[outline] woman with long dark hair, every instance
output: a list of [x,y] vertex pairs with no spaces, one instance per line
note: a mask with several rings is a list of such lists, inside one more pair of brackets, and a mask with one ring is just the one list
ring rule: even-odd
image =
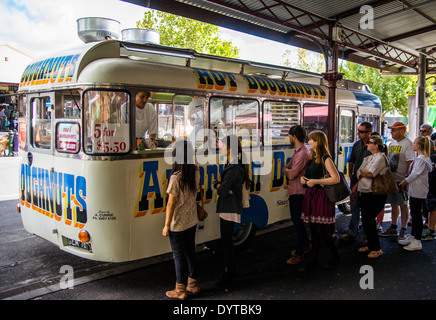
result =
[[[302,219],[309,224],[312,238],[311,237],[313,252],[313,260],[311,266],[318,265],[318,258],[322,240],[331,251],[332,257],[329,263],[330,268],[340,263],[340,258],[335,246],[332,236],[334,232],[335,220],[335,204],[329,201],[323,187],[325,185],[331,185],[339,183],[340,179],[337,171],[328,149],[328,141],[326,135],[320,131],[311,131],[308,136],[309,149],[312,151],[311,156],[306,168],[305,176],[300,179],[301,183],[307,187],[303,201],[302,214]],[[325,173],[328,173],[329,177],[325,177]]]
[[235,224],[241,222],[241,215],[243,207],[242,202],[242,189],[245,181],[245,186],[248,190],[251,185],[251,181],[249,177],[249,170],[242,151],[241,143],[237,136],[233,135],[229,135],[221,140],[222,144],[221,153],[226,160],[226,164],[220,178],[216,181],[214,185],[217,190],[218,195],[217,208],[220,218],[220,225],[221,241],[224,259],[224,270],[217,284],[220,285],[226,285],[233,281],[235,270],[235,255],[232,238]]
[[200,175],[198,167],[194,163],[194,149],[189,141],[178,140],[175,144],[172,155],[174,160],[167,190],[168,200],[166,211],[166,215],[165,224],[162,232],[163,236],[169,236],[175,265],[176,277],[176,286],[174,290],[165,293],[169,298],[187,299],[187,292],[196,293],[200,291],[198,284],[198,272],[195,249],[195,236],[198,219],[196,208],[196,198],[200,180]]

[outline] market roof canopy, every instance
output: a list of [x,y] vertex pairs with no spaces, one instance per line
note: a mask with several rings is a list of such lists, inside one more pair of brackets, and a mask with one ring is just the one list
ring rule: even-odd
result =
[[418,74],[419,52],[424,53],[428,60],[427,73],[436,73],[436,0],[353,0],[349,1],[339,0],[122,0],[128,2],[205,22],[310,50],[325,53],[331,41],[335,41],[340,44],[340,58],[386,71]]

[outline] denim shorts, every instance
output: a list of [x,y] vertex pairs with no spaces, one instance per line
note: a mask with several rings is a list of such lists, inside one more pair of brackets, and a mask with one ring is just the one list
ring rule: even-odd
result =
[[407,193],[399,192],[396,193],[387,195],[389,196],[387,198],[387,203],[393,204],[397,204],[400,206],[408,205],[408,197]]
[[428,194],[426,200],[426,205],[429,212],[431,212],[436,211],[436,195],[430,194]]

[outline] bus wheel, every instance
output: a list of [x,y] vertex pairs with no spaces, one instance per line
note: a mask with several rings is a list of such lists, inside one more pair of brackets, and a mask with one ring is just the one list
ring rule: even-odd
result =
[[351,213],[351,209],[350,202],[346,202],[338,205],[338,209],[343,213],[345,214],[349,214]]
[[257,229],[257,227],[254,223],[250,222],[243,224],[236,230],[236,231],[233,236],[233,243],[236,250],[242,250],[246,248],[254,237],[256,233]]

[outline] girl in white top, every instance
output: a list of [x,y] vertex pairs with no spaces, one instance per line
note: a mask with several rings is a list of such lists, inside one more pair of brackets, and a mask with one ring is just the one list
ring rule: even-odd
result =
[[432,169],[432,165],[429,157],[430,153],[430,143],[428,137],[421,136],[416,138],[413,144],[413,150],[417,152],[417,156],[410,167],[408,176],[400,182],[400,186],[410,185],[408,191],[410,212],[412,216],[412,233],[402,240],[397,240],[401,245],[407,245],[403,248],[410,251],[422,249],[421,240],[421,236],[423,228],[422,214],[421,213],[429,190],[428,175]]

